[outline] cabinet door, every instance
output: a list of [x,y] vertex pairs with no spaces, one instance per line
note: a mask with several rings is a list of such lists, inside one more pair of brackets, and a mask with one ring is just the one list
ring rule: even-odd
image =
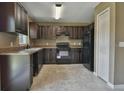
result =
[[43,50],[39,50],[41,51],[38,51],[38,63],[42,65],[43,63]]
[[75,60],[74,61],[75,55],[74,54],[74,50],[75,49],[71,48],[71,63],[73,64]]
[[73,63],[78,63],[79,60],[78,59],[79,54],[78,56],[78,50],[77,49],[73,49],[73,54],[74,52],[73,56],[74,54],[73,58],[74,56]]
[[14,11],[15,7],[15,3],[9,2],[0,2],[0,32],[15,32],[15,16]]
[[65,28],[68,30],[69,34],[69,38],[72,39],[73,39],[73,34],[72,27],[68,26]]
[[36,23],[31,22],[29,26],[30,30],[30,38],[35,39],[37,39],[37,35],[38,27]]
[[54,29],[53,26],[49,26],[49,39],[56,39],[56,34]]
[[45,39],[45,26],[42,26],[42,39]]
[[80,63],[80,49],[76,48],[72,48],[71,51],[72,60],[71,58],[72,62],[71,63],[75,64]]
[[42,38],[41,33],[41,26],[38,26],[37,37],[37,39],[41,39]]
[[81,27],[81,40],[83,37],[84,27]]
[[77,53],[77,63],[80,63],[80,52],[81,54],[80,48],[78,48],[76,49]]
[[21,7],[17,2],[15,5],[15,17],[16,23],[15,21],[16,30],[20,32],[21,28]]
[[46,64],[55,64],[56,62],[56,49],[44,49],[44,55],[45,61],[44,59],[45,63]]
[[49,51],[48,53],[49,49],[44,49],[44,63],[47,64],[49,63],[49,53],[48,55]]
[[56,39],[56,31],[54,26],[50,27],[52,28],[52,38],[55,39]]
[[79,53],[79,63],[83,63],[83,57],[82,56],[83,50],[84,49],[80,48]]
[[27,28],[27,13],[26,12],[22,7],[21,12],[21,25],[22,33],[27,35],[27,31],[28,33]]
[[81,39],[81,34],[80,36],[81,32],[80,34],[81,30],[79,26],[77,29],[77,39]]
[[78,37],[79,35],[78,39],[82,39],[83,33],[83,27],[79,27],[78,30]]
[[50,63],[52,64],[56,64],[56,49],[51,49],[50,52]]
[[80,27],[74,26],[73,29],[73,39],[78,39],[79,36],[78,35],[79,29],[78,28]]

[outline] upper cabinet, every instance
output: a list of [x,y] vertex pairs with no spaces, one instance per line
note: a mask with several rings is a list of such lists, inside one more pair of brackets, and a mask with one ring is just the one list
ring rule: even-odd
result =
[[32,39],[37,39],[38,37],[38,27],[37,23],[33,22],[30,22],[29,25],[30,37]]
[[57,29],[53,26],[49,25],[50,26],[40,26],[38,27],[38,31],[37,36],[38,34],[38,39],[56,39],[56,30],[54,29]]
[[23,6],[19,3],[7,2],[1,2],[0,5],[0,32],[17,32],[27,35],[27,13]]
[[65,28],[67,32],[68,30],[69,36],[69,38],[72,39],[82,39],[84,27],[82,26],[66,26]]
[[24,7],[21,13],[21,28],[23,29],[21,29],[23,33],[23,34],[27,34],[28,32],[27,28],[28,22],[27,18],[28,20],[28,18],[26,10],[25,11]]
[[82,26],[60,26],[50,25],[46,25],[44,26],[38,26],[37,37],[39,39],[56,39],[57,35],[58,36],[64,35],[69,36],[70,39],[82,39],[84,27]]

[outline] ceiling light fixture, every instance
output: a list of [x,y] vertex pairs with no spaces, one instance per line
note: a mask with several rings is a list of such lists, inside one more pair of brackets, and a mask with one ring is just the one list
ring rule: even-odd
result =
[[55,7],[55,18],[56,20],[60,19],[62,10],[62,4],[56,4]]

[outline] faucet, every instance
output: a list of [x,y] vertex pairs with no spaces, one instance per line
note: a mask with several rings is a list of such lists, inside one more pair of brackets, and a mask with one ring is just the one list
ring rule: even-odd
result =
[[30,48],[30,45],[28,43],[26,46],[26,49]]

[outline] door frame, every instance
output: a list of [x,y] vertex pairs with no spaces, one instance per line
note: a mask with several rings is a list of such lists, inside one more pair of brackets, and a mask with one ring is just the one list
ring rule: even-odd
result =
[[[99,30],[98,24],[99,20],[98,17],[104,13],[104,12],[109,11],[109,16],[110,14],[110,7],[109,7],[105,9],[104,10],[97,14],[96,19],[97,22],[96,27],[97,25],[96,30],[96,44],[95,55],[96,61],[95,59],[96,63],[95,65],[96,67],[96,74],[95,72],[96,76],[98,76],[98,70],[99,66],[98,68],[99,64],[99,50],[98,52],[99,44],[99,37],[98,28]],[[109,57],[108,70],[108,80],[105,82],[109,82],[109,78],[110,78],[109,74],[110,70],[110,49],[109,52]],[[109,27],[109,50],[110,48],[110,25]],[[109,17],[109,25],[110,23],[110,15]]]

